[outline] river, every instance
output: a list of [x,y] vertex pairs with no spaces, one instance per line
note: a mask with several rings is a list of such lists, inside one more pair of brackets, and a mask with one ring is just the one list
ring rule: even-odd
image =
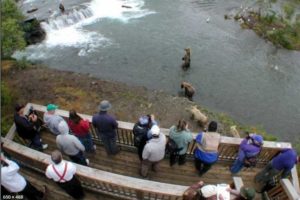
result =
[[[238,23],[233,20],[225,20],[223,15],[236,12],[241,6],[245,6],[250,1],[236,0],[95,0],[87,2],[66,0],[64,4],[67,10],[82,4],[84,9],[88,9],[88,14],[76,21],[67,22],[63,19],[57,18],[43,25],[47,32],[47,39],[41,44],[29,46],[25,51],[16,53],[16,57],[26,56],[30,60],[45,64],[51,68],[73,71],[87,74],[107,80],[113,80],[135,85],[145,86],[150,89],[161,89],[176,96],[180,88],[180,82],[184,80],[193,84],[196,89],[195,101],[214,111],[227,113],[241,123],[260,126],[285,141],[296,141],[292,138],[298,137],[300,130],[300,52],[277,49],[271,44],[258,37],[253,31],[241,29]],[[34,0],[26,0],[22,6],[24,11],[32,6],[40,8],[34,15],[40,18],[47,18],[49,14],[55,16],[58,12],[58,3]],[[180,67],[186,46],[191,48],[191,68],[184,73]],[[131,6],[126,9],[121,5]],[[47,9],[52,9],[50,14]]]

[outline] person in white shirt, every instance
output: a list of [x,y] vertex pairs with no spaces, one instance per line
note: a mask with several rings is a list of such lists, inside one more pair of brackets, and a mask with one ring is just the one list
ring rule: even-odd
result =
[[46,186],[42,186],[44,187],[44,192],[42,192],[37,189],[18,172],[20,168],[15,162],[8,159],[2,154],[1,157],[1,186],[2,186],[10,193],[17,193],[20,195],[24,195],[24,197],[26,197],[31,200],[40,200],[45,198]]
[[75,199],[83,199],[84,195],[83,189],[80,182],[76,177],[75,175],[76,171],[76,167],[73,163],[62,160],[62,153],[57,150],[56,150],[52,152],[51,157],[53,164],[47,166],[45,174],[47,178],[52,179],[64,190],[71,196]]
[[163,159],[165,154],[166,140],[166,136],[162,133],[161,133],[159,128],[157,125],[153,125],[151,129],[150,128],[150,132],[152,135],[152,139],[149,140],[145,146],[142,155],[143,161],[142,159],[141,174],[143,177],[147,177],[148,173],[150,167],[152,167],[153,171],[157,171],[158,163]]

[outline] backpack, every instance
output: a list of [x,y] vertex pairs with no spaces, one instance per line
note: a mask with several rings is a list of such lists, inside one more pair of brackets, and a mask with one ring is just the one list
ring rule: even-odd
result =
[[202,151],[205,152],[218,152],[218,147],[220,142],[220,138],[221,138],[220,134],[215,132],[209,132],[205,133],[205,131],[202,136],[201,143],[202,144],[196,143],[198,148]]
[[133,128],[134,140],[134,146],[137,147],[140,145],[142,140],[145,135],[147,135],[147,133],[149,129],[146,127],[142,126],[138,123],[136,123]]
[[170,138],[169,138],[167,143],[166,146],[166,153],[169,153],[170,155],[172,154],[176,154],[184,148],[181,147],[180,149],[174,140]]

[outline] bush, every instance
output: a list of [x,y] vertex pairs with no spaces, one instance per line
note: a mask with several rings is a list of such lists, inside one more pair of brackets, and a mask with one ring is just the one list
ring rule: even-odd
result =
[[3,81],[1,83],[1,105],[2,107],[8,105],[10,105],[12,101],[12,97],[11,93],[9,89]]
[[23,18],[22,14],[21,14],[13,0],[2,0],[1,3],[1,8],[2,6],[1,13],[2,20],[1,23],[1,54],[2,58],[8,58],[12,55],[14,51],[21,49],[25,49],[26,43],[24,39],[24,33],[20,24],[22,22]]
[[284,11],[287,19],[291,19],[292,15],[293,15],[295,10],[294,11],[294,6],[288,3],[284,5],[283,8]]
[[25,58],[27,57],[22,57],[22,59],[16,61],[16,67],[19,69],[24,69],[28,68],[31,64],[32,63]]

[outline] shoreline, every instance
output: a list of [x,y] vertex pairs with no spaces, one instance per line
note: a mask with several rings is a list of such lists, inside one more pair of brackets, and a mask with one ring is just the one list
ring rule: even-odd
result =
[[189,127],[192,132],[197,133],[201,130],[196,121],[192,120],[189,110],[192,106],[196,106],[208,117],[209,121],[215,120],[220,124],[218,129],[221,134],[229,136],[231,126],[235,125],[243,138],[245,131],[254,132],[264,135],[265,140],[275,141],[276,137],[269,135],[262,129],[258,127],[243,125],[234,120],[225,113],[212,112],[208,109],[200,105],[190,101],[184,97],[175,96],[159,90],[150,90],[141,86],[132,86],[119,82],[102,80],[85,74],[81,74],[74,72],[62,71],[48,68],[42,65],[16,66],[16,61],[2,61],[2,81],[12,94],[12,100],[2,110],[2,119],[7,123],[12,122],[13,106],[16,103],[24,103],[31,102],[43,105],[50,103],[55,103],[62,109],[66,110],[75,109],[80,113],[92,115],[96,113],[99,102],[105,99],[109,100],[113,106],[111,113],[116,116],[117,120],[135,123],[141,115],[154,114],[161,127],[169,129],[172,125],[176,125],[179,119],[184,119],[189,123]]

